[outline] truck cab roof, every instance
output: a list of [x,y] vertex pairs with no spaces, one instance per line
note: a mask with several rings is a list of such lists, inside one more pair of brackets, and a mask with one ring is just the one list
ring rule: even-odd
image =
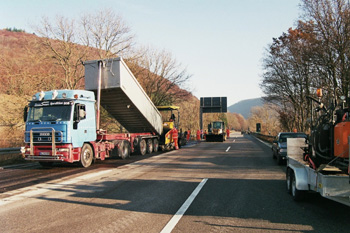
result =
[[33,95],[32,100],[33,101],[38,101],[57,100],[80,100],[91,101],[95,101],[95,97],[93,92],[92,91],[80,90],[69,90],[65,89],[67,90],[60,90],[42,91],[37,93]]

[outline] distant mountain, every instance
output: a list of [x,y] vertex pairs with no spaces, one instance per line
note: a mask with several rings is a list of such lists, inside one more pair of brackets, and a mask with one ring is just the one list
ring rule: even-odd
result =
[[228,107],[228,111],[232,113],[236,113],[240,114],[246,119],[249,117],[251,108],[257,106],[263,106],[263,102],[262,98],[253,98],[255,99],[251,99],[243,100],[239,102]]

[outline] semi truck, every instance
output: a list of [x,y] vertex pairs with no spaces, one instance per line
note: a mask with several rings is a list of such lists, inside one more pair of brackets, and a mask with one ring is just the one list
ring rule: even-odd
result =
[[[160,147],[164,149],[178,149],[178,131],[175,125],[165,133],[161,114],[142,88],[123,60],[119,58],[88,61],[84,62],[85,72],[85,90],[58,90],[44,91],[34,94],[24,112],[25,128],[25,146],[22,152],[25,160],[37,161],[44,166],[50,166],[55,162],[78,162],[84,167],[89,167],[95,159],[103,160],[112,156],[118,156],[124,159],[130,156],[130,153],[138,153],[142,155],[158,151]],[[109,133],[100,127],[100,120],[101,105],[126,129],[127,133]],[[168,140],[162,139],[166,136]]]
[[208,124],[208,132],[206,135],[206,141],[209,142],[221,142],[226,141],[226,137],[225,124],[223,121],[215,121]]
[[350,127],[350,117],[349,113],[350,109],[350,105],[349,97],[338,96],[334,94],[329,107],[322,103],[322,89],[317,89],[317,98],[309,96],[311,110],[311,129],[310,134],[307,139],[287,138],[287,164],[286,173],[287,189],[295,201],[302,200],[308,192],[312,191],[318,193],[324,197],[350,206],[350,178],[349,174],[350,166],[349,161]]

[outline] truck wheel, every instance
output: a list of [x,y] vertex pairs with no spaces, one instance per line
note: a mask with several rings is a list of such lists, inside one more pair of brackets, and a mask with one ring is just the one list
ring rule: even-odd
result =
[[147,150],[147,144],[145,140],[146,139],[142,139],[139,143],[138,148],[138,152],[139,150],[140,155],[145,155]]
[[296,180],[294,172],[291,176],[291,190],[292,196],[295,201],[302,201],[304,199],[305,195],[305,191],[301,190],[298,190],[296,187]]
[[153,151],[153,144],[152,139],[148,139],[147,142],[147,146],[146,150],[148,154],[152,153]]
[[291,185],[292,181],[292,177],[293,173],[291,169],[287,168],[286,175],[286,181],[287,189],[287,193],[291,194],[291,189],[292,189]]
[[92,164],[93,156],[93,151],[90,145],[88,144],[84,144],[82,148],[80,158],[80,162],[81,166],[86,168],[90,166]]
[[159,144],[158,139],[154,138],[156,139],[153,139],[153,151],[156,152],[157,152],[159,148]]
[[278,165],[282,165],[283,161],[280,155],[277,155],[277,163]]
[[119,158],[120,156],[123,159],[125,159],[129,157],[130,155],[130,147],[129,142],[125,141],[122,141],[118,149]]
[[275,159],[276,159],[276,156],[273,149],[272,150],[272,158]]

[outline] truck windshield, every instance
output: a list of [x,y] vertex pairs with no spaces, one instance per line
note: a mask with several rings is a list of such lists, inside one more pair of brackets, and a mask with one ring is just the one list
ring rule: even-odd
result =
[[279,141],[282,142],[287,142],[287,138],[307,138],[307,135],[303,133],[292,133],[288,134],[281,134],[280,137]]
[[216,129],[221,129],[222,123],[220,122],[213,122],[213,128]]
[[69,121],[70,119],[72,106],[68,105],[70,106],[46,106],[30,107],[29,109],[27,121],[29,122],[44,121]]

